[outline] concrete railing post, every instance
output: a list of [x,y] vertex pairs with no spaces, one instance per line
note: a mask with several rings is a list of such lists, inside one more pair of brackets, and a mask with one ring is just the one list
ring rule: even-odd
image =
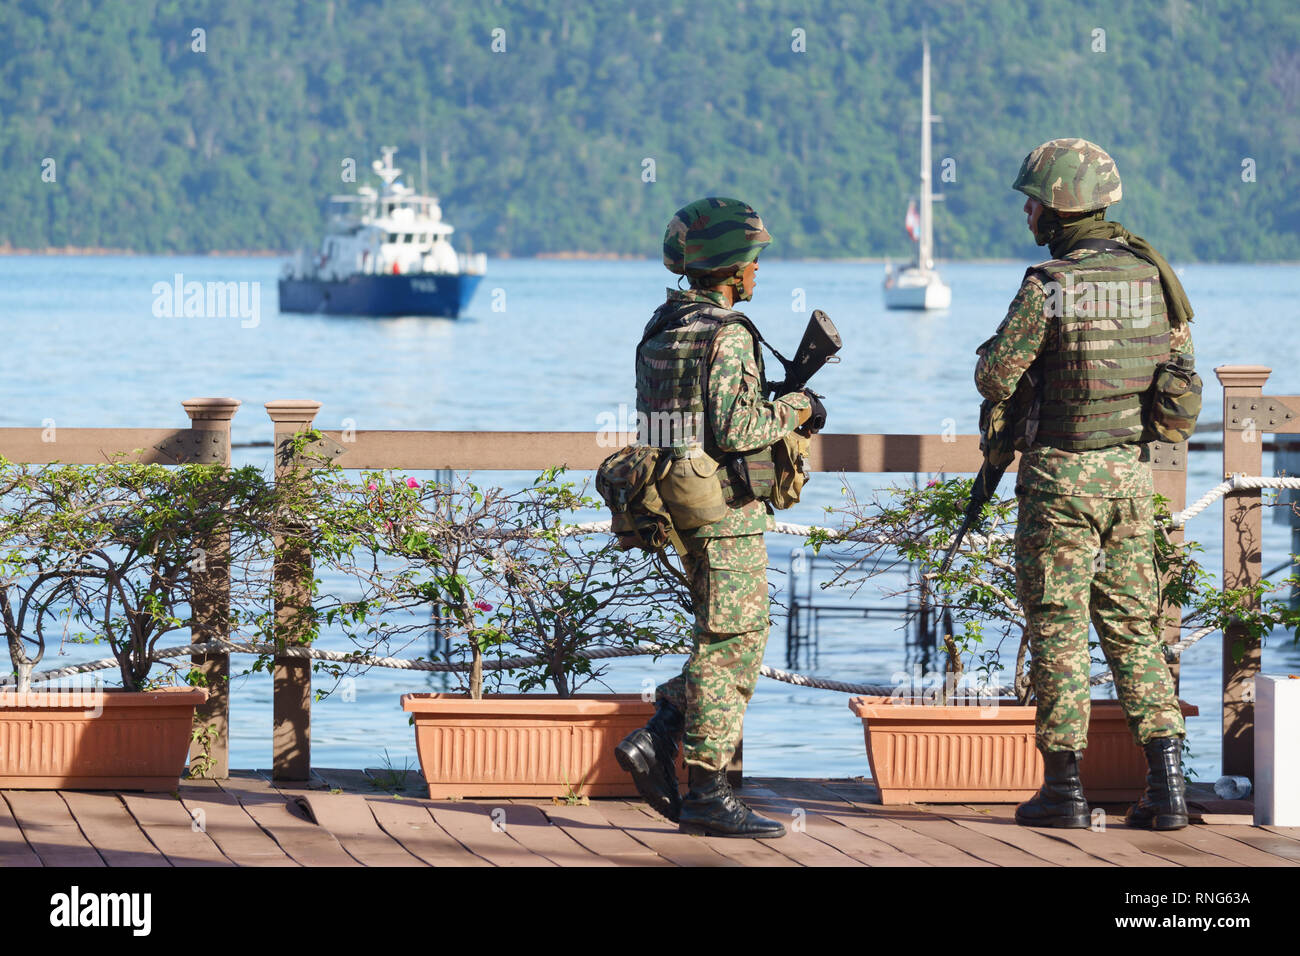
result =
[[[310,776],[311,659],[276,655],[273,672],[273,778],[278,781],[306,781]],[[311,600],[312,565],[310,555],[300,548],[287,548],[283,537],[277,536],[273,575],[277,643],[282,640],[287,647],[306,645],[301,615]],[[292,448],[294,436],[309,429],[322,404],[308,400],[281,400],[266,403],[265,407],[274,424],[274,471],[276,484],[309,480]]]
[[[208,778],[225,779],[229,772],[229,692],[230,660],[227,652],[194,654],[191,660],[208,692],[208,700],[195,711],[195,728],[200,731],[190,748],[191,772]],[[203,540],[196,540],[193,545],[200,550],[204,561],[195,564],[193,574],[192,643],[201,643],[215,639],[228,639],[230,628],[229,532],[219,530]],[[206,433],[198,446],[207,449],[205,460],[227,467],[231,464],[231,421],[242,402],[232,398],[193,398],[182,401],[193,431]]]
[[[1222,669],[1223,697],[1222,734],[1222,774],[1253,776],[1254,750],[1254,681],[1261,668],[1260,642],[1249,641],[1243,626],[1232,624],[1224,632]],[[1262,366],[1220,366],[1214,370],[1223,387],[1223,468],[1225,479],[1235,474],[1262,475],[1263,433],[1260,426],[1265,417],[1261,395],[1272,369]],[[1229,493],[1223,500],[1223,588],[1249,588],[1260,582],[1262,569],[1262,528],[1261,491],[1243,490]]]

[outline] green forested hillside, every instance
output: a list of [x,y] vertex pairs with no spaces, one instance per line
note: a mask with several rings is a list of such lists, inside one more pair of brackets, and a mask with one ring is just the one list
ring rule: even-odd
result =
[[[901,224],[917,168],[921,29],[927,24],[933,52],[936,180],[947,157],[957,180],[936,183],[947,199],[935,215],[940,257],[1027,256],[1031,247],[1010,182],[1027,150],[1048,137],[1079,134],[1112,150],[1127,194],[1114,216],[1177,259],[1300,259],[1300,6],[1293,0],[1222,0],[1094,3],[745,0],[637,3],[548,0],[467,3],[462,0],[168,2],[164,0],[4,0],[0,14],[0,246],[106,246],[152,252],[291,248],[318,235],[325,194],[354,188],[340,182],[341,161],[355,158],[363,180],[380,144],[396,144],[410,183],[418,179],[420,144],[427,146],[430,180],[464,246],[495,253],[578,251],[655,255],[666,219],[677,206],[704,193],[738,194],[758,207],[776,238],[772,256],[901,256],[909,246]],[[55,182],[42,180],[44,158],[54,159]],[[647,158],[654,161],[655,182],[642,181]],[[1255,182],[1242,181],[1245,161],[1253,161]]]

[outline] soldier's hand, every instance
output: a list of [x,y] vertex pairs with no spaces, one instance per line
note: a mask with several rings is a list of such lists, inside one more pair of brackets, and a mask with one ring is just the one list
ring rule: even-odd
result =
[[810,405],[806,419],[801,411],[800,416],[801,425],[797,430],[806,436],[810,436],[818,432],[826,426],[827,412],[818,395],[806,387],[802,392],[809,397]]

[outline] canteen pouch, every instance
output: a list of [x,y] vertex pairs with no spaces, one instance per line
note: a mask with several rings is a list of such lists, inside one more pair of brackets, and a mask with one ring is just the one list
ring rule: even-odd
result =
[[1177,354],[1172,360],[1157,366],[1148,402],[1145,409],[1142,442],[1160,442],[1177,443],[1191,439],[1202,405],[1202,380],[1195,371],[1192,357]]
[[799,502],[802,489],[809,476],[803,467],[811,445],[810,438],[791,431],[771,447],[774,470],[774,481],[770,501],[774,509],[781,510],[789,508]]
[[660,551],[671,542],[671,518],[655,484],[664,470],[662,450],[642,445],[629,445],[613,453],[603,461],[596,474],[596,489],[610,509],[612,517],[611,528],[621,550],[640,548],[649,551]]
[[726,516],[728,509],[718,476],[719,462],[706,454],[697,454],[692,457],[671,460],[664,475],[658,480],[658,492],[667,508],[675,528],[684,531],[710,524]]

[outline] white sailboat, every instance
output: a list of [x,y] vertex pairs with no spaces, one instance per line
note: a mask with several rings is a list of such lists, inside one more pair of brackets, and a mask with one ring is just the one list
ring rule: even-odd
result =
[[883,286],[884,301],[886,308],[929,309],[947,309],[951,303],[951,288],[944,283],[933,266],[932,202],[937,198],[933,194],[931,182],[931,122],[941,119],[931,115],[930,96],[930,56],[927,38],[923,43],[922,130],[919,215],[919,229],[912,226],[912,209],[909,205],[909,231],[918,245],[915,262],[896,270],[888,264]]

